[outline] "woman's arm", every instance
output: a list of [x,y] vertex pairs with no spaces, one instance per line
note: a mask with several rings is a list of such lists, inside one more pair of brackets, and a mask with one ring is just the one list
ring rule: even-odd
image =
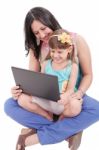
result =
[[32,49],[30,49],[29,54],[29,70],[31,70],[39,72],[40,70],[40,64],[38,59],[36,58]]
[[[18,104],[25,109],[31,112],[33,112],[37,114],[41,115],[46,118],[50,120],[52,120],[52,115],[48,112],[42,108],[37,104],[32,102],[32,96],[22,93],[21,93],[18,98]],[[40,63],[39,62],[34,55],[33,51],[31,50],[30,49],[29,56],[29,69],[35,71],[39,72],[40,70]]]
[[[29,70],[38,71],[40,71],[40,65],[39,60],[37,60],[34,54],[32,49],[30,49],[29,54]],[[17,86],[15,86],[11,88],[11,92],[12,96],[16,101],[22,93],[22,90]]]
[[76,43],[77,47],[78,57],[82,73],[82,79],[81,79],[79,87],[77,92],[73,94],[72,95],[73,98],[81,99],[84,94],[90,86],[91,85],[93,76],[92,69],[91,57],[90,50],[85,40],[79,35],[77,35],[76,39]]
[[92,68],[91,57],[90,50],[86,42],[81,36],[77,35],[77,41],[76,39],[77,43],[76,41],[77,46],[78,56],[79,61],[82,73],[83,73],[83,75],[82,79],[80,83],[79,90],[81,90],[83,94],[84,93],[85,93],[91,84],[92,80],[92,75],[93,77],[92,72]]
[[41,72],[44,73],[45,73],[45,69],[47,62],[47,60],[45,60],[41,65]]

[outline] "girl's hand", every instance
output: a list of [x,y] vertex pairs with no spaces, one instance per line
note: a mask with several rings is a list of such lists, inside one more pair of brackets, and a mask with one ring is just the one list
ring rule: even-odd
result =
[[19,86],[15,86],[11,88],[11,92],[13,99],[18,100],[19,96],[21,95],[22,91]]
[[62,94],[60,96],[61,99],[57,102],[64,105],[66,105],[69,101],[69,95],[68,97],[66,93]]

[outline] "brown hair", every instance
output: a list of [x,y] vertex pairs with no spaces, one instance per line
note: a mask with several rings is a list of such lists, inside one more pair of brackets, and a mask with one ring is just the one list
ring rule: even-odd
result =
[[[70,47],[71,46],[72,46],[72,50],[71,53],[68,54],[68,59],[72,60],[73,62],[78,63],[78,59],[76,50],[74,46],[74,43],[73,42],[71,33],[63,29],[59,29],[59,30],[54,31],[50,38],[49,39],[49,47],[52,49],[60,48],[61,49],[65,49]],[[59,36],[63,34],[64,33],[66,33],[67,37],[69,34],[70,38],[70,42],[67,41],[69,40],[61,41],[64,40],[64,36],[62,39],[58,39]]]
[[53,49],[56,48],[64,49],[69,47],[71,45],[67,42],[62,43],[61,40],[58,40],[58,36],[62,34],[63,33],[65,33],[69,35],[69,32],[63,29],[58,29],[60,30],[56,30],[55,33],[54,31],[49,40],[49,47]]

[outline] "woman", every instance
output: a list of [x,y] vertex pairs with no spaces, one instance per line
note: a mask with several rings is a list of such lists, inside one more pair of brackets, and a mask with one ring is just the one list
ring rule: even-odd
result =
[[[91,58],[89,48],[84,39],[80,36],[76,34],[73,34],[74,45],[77,49],[79,62],[81,72],[82,70],[82,77],[79,70],[79,83],[77,83],[78,87],[78,91],[77,92],[72,94],[72,98],[76,98],[79,99],[83,97],[83,101],[82,112],[77,116],[73,118],[65,118],[62,120],[56,122],[52,122],[50,114],[46,114],[50,117],[45,118],[41,116],[42,115],[36,113],[36,106],[35,109],[32,109],[30,104],[27,109],[27,110],[24,109],[18,105],[17,100],[21,95],[22,97],[22,90],[17,87],[12,88],[12,94],[13,98],[8,99],[5,104],[5,110],[6,114],[19,123],[29,128],[34,128],[37,130],[37,134],[32,135],[34,140],[31,140],[29,134],[27,134],[22,143],[19,142],[22,150],[22,146],[24,150],[24,145],[29,145],[34,144],[39,142],[42,144],[51,144],[56,143],[68,138],[73,135],[81,131],[89,126],[99,120],[99,102],[90,97],[85,94],[90,85],[92,81],[92,73]],[[31,70],[40,71],[40,65],[47,57],[49,52],[48,43],[47,43],[50,36],[53,32],[54,31],[61,28],[61,27],[55,18],[49,11],[45,9],[40,7],[36,7],[36,8],[31,9],[26,16],[25,23],[25,47],[27,51],[29,54],[30,59],[29,60],[29,69]],[[70,145],[71,149],[72,150],[76,150],[79,144],[79,142],[78,142],[75,149],[75,145]],[[35,143],[32,142],[35,141]],[[71,139],[70,142],[72,141]]]

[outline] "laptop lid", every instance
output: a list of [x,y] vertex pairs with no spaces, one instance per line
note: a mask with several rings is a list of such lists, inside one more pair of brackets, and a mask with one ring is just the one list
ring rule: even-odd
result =
[[38,72],[36,72],[20,68],[15,67],[11,67],[15,81],[16,85],[19,85],[21,89],[22,89],[24,93],[39,97],[41,97],[48,100],[56,101],[60,99],[59,89],[58,82],[58,77],[56,76],[46,74]]

